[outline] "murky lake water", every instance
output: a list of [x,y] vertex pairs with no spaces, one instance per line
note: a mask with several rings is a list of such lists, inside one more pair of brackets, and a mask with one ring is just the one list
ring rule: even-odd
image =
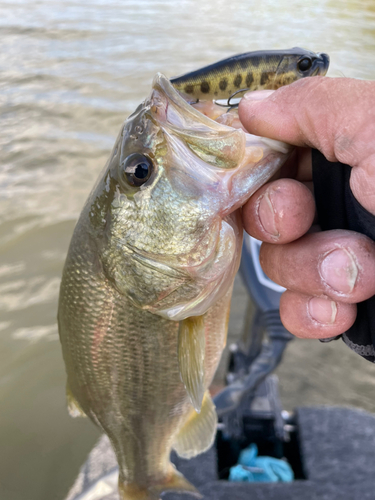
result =
[[[148,93],[153,75],[158,71],[173,76],[233,54],[256,49],[301,47],[329,53],[332,61],[329,75],[375,79],[375,9],[373,0],[352,1],[296,0],[251,1],[235,0],[130,1],[93,0],[89,2],[45,0],[0,0],[0,377],[0,499],[5,500],[62,500],[99,433],[89,421],[69,419],[65,407],[65,376],[57,334],[56,313],[59,282],[65,256],[74,225],[85,199],[107,158],[122,121]],[[349,404],[375,411],[375,366],[360,359],[339,342],[327,345],[309,341],[295,341],[290,347],[279,371],[283,400],[287,409],[302,404]],[[234,298],[230,334],[233,338],[239,335],[247,302],[243,288],[238,282]]]

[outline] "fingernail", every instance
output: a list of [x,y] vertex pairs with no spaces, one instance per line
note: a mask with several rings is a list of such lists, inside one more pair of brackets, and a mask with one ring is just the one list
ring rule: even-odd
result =
[[261,90],[257,91],[251,91],[246,93],[243,97],[247,100],[255,101],[262,100],[270,96],[274,91],[275,90]]
[[258,211],[257,209],[259,219],[262,226],[265,231],[266,232],[274,237],[280,237],[279,232],[276,226],[275,217],[275,211],[270,194],[268,189],[261,198],[258,205]]
[[338,292],[347,294],[351,292],[355,285],[358,274],[358,269],[355,260],[349,251],[345,249],[336,249],[329,253],[320,264],[320,274],[324,281],[334,290]]
[[318,297],[314,297],[310,299],[308,305],[309,313],[313,320],[325,325],[333,324],[335,321],[337,313],[337,306],[335,302],[328,299]]

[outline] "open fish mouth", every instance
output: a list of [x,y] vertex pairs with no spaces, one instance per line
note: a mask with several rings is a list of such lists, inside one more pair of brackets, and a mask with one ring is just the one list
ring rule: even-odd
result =
[[[265,144],[271,145],[277,150],[284,152],[290,151],[290,146],[285,143],[251,135],[243,129],[237,121],[229,121],[227,116],[221,119],[222,115],[227,115],[226,109],[221,106],[217,106],[212,102],[203,102],[191,103],[187,100],[177,91],[166,77],[160,73],[157,73],[153,81],[152,87],[154,92],[151,97],[152,105],[158,107],[158,119],[160,125],[168,126],[184,129],[188,131],[185,135],[185,140],[193,132],[203,134],[211,133],[228,134],[229,129],[244,133],[246,138],[245,140],[250,147],[251,142],[251,138],[256,138],[255,142],[260,141]],[[321,65],[325,66],[322,58],[321,64],[318,60],[316,69],[318,74]],[[236,118],[235,114],[232,118]]]
[[[164,95],[167,100],[165,118],[169,121],[171,125],[180,126],[190,125],[195,131],[205,131],[205,127],[209,127],[211,129],[219,132],[223,130],[222,126],[196,109],[186,100],[182,96],[173,86],[168,79],[162,73],[157,73],[153,80],[152,86],[153,90],[162,95]],[[160,101],[154,96],[150,97],[157,106]],[[169,103],[173,105],[171,108]],[[173,114],[173,108],[175,109]]]
[[[211,102],[190,103],[182,97],[166,77],[159,73],[154,78],[150,104],[151,111],[167,139],[169,146],[180,162],[177,168],[201,186],[201,192],[209,188],[210,193],[215,190],[220,190],[220,214],[223,218],[237,208],[258,188],[265,175],[269,175],[269,169],[265,168],[266,159],[275,154],[288,155],[292,149],[291,145],[278,141],[252,135],[245,130],[239,120],[237,110],[228,110]],[[244,173],[247,179],[251,170],[253,189],[247,181],[246,188],[251,190],[245,192],[236,184],[241,177],[240,173]],[[188,163],[196,165],[189,169]]]
[[189,238],[194,243],[185,251],[184,241],[180,242],[181,253],[172,254],[157,254],[132,246],[133,259],[137,261],[137,265],[150,269],[154,276],[168,276],[169,284],[146,303],[137,303],[143,308],[168,319],[180,321],[188,317],[202,315],[226,293],[238,269],[242,243],[242,227],[237,209],[279,168],[291,150],[290,146],[280,142],[253,136],[243,130],[236,115],[220,107],[220,112],[209,103],[207,110],[201,104],[196,108],[184,99],[165,76],[158,73],[154,79],[150,98],[144,102],[146,117],[161,130],[165,144],[163,173],[175,190],[188,200],[199,200],[199,210],[204,214],[206,231],[194,234]]

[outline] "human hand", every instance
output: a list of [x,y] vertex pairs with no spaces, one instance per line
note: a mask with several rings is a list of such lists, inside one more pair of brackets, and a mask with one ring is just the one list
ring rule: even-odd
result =
[[243,209],[244,228],[253,236],[265,242],[262,246],[260,256],[261,265],[270,278],[287,289],[280,301],[280,314],[286,328],[299,337],[326,338],[338,335],[346,331],[355,321],[357,303],[367,299],[375,294],[375,243],[364,235],[351,231],[337,230],[305,234],[309,229],[315,216],[315,204],[310,190],[312,186],[311,147],[319,149],[329,161],[339,161],[353,167],[350,182],[351,189],[358,202],[375,216],[375,82],[339,78],[315,77],[304,79],[271,93],[267,91],[250,93],[240,102],[239,115],[244,126],[251,133],[287,142],[299,146],[281,173],[282,178],[265,185],[252,196]]

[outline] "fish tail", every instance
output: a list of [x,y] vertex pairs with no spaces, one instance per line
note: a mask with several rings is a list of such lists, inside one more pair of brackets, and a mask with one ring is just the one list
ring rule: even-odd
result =
[[189,493],[197,498],[202,498],[202,496],[194,486],[190,482],[186,480],[184,476],[173,467],[171,473],[167,480],[156,485],[153,485],[148,488],[141,487],[134,483],[125,483],[119,482],[119,492],[120,500],[159,500],[161,495],[166,492]]

